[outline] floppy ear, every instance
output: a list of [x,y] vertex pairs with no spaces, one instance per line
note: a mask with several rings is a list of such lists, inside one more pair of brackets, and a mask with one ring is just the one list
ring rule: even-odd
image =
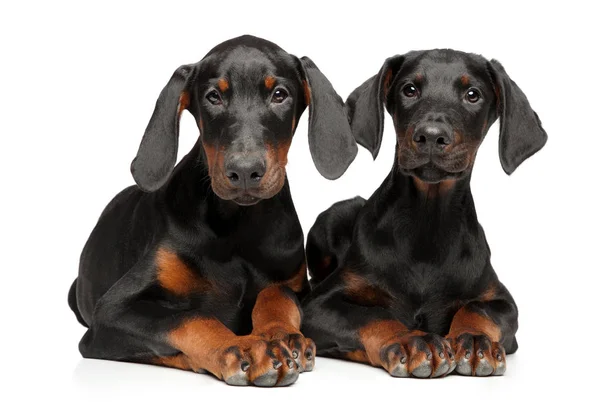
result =
[[314,163],[317,169],[325,178],[333,180],[339,178],[346,170],[354,159],[358,151],[355,140],[352,135],[341,97],[338,95],[329,81],[312,61],[307,57],[302,57],[299,61],[304,84],[305,103],[309,106],[309,122],[308,135],[310,152]]
[[404,56],[400,55],[396,55],[387,59],[384,63],[378,74],[369,79],[351,93],[346,102],[346,106],[352,132],[357,142],[370,151],[374,159],[377,157],[381,144],[384,126],[384,106],[387,102],[387,96],[394,79],[404,60]]
[[525,95],[515,82],[511,80],[500,63],[493,59],[489,64],[492,75],[496,84],[498,100],[497,108],[500,119],[499,154],[502,167],[509,176],[521,163],[541,149],[547,141],[547,135],[536,113],[531,107]]
[[188,90],[188,85],[193,77],[194,65],[184,65],[177,69],[159,95],[155,108],[144,134],[136,156],[131,165],[131,172],[137,185],[143,190],[149,192],[155,191],[165,183],[171,174],[177,158],[179,123],[180,116],[183,110],[187,108],[190,102],[190,96]]

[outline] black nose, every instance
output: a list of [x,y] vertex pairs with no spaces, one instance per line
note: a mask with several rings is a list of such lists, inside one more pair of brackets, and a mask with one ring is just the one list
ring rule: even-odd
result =
[[239,156],[241,157],[231,159],[226,163],[225,172],[229,180],[234,187],[247,189],[258,187],[262,178],[265,174],[266,168],[265,162],[263,158],[258,156]]
[[417,145],[419,151],[441,150],[454,142],[453,135],[450,129],[443,124],[435,123],[428,123],[420,126],[416,129],[412,139]]

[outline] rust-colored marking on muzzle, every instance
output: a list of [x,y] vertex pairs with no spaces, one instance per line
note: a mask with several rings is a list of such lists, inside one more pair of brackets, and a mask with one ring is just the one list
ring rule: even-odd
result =
[[413,176],[414,183],[417,190],[430,199],[435,198],[439,196],[444,195],[450,191],[456,184],[456,179],[450,179],[444,180],[438,183],[427,183],[415,176]]

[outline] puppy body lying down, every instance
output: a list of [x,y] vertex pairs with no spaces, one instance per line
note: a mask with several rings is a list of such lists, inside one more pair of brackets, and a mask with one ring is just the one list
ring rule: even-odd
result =
[[355,90],[345,102],[356,141],[377,156],[383,132],[384,108],[391,114],[397,138],[395,161],[390,174],[368,200],[357,198],[337,203],[319,216],[308,237],[307,256],[314,289],[303,303],[305,317],[303,332],[316,341],[318,354],[348,359],[382,367],[395,377],[444,377],[455,369],[458,374],[482,376],[503,374],[506,367],[505,354],[516,352],[517,307],[509,292],[499,280],[490,263],[490,253],[482,227],[478,223],[470,187],[470,179],[478,147],[494,121],[500,117],[499,155],[504,171],[510,175],[523,161],[543,147],[547,138],[539,120],[523,93],[497,61],[488,61],[480,56],[449,50],[433,50],[408,53],[387,59],[379,72]]
[[[232,385],[283,386],[295,382],[300,372],[313,369],[315,352],[314,343],[299,332],[301,320],[298,300],[309,291],[302,230],[292,200],[285,170],[288,150],[299,120],[307,105],[310,111],[309,144],[317,169],[327,178],[338,178],[345,170],[357,152],[341,100],[328,81],[310,59],[293,57],[271,42],[251,36],[243,36],[217,45],[198,63],[180,66],[162,91],[131,168],[137,186],[126,188],[107,205],[82,252],[79,274],[69,292],[69,303],[81,323],[89,328],[78,345],[84,357],[156,364],[194,371],[206,371]],[[176,166],[179,118],[183,110],[190,110],[198,125],[201,136],[189,154]]]

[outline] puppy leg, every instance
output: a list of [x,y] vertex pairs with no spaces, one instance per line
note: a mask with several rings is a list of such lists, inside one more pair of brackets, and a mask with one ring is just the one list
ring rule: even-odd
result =
[[302,305],[305,315],[303,330],[305,334],[315,340],[319,354],[366,363],[386,369],[390,375],[397,377],[439,377],[450,373],[454,368],[454,356],[448,341],[437,335],[408,329],[402,322],[394,317],[389,309],[391,298],[383,288],[369,281],[363,276],[341,270],[332,274],[316,287]]
[[301,312],[298,301],[292,290],[285,286],[273,285],[262,290],[259,294],[252,313],[253,330],[252,335],[261,337],[266,340],[280,340],[286,343],[291,350],[292,357],[295,361],[300,372],[311,371],[314,367],[316,352],[315,344],[312,340],[304,337],[300,331],[301,319]]
[[155,287],[152,265],[142,262],[121,278],[97,303],[90,327],[80,342],[80,351],[84,357],[155,364],[199,372],[208,371],[216,377],[232,385],[282,386],[292,384],[298,374],[290,349],[282,342],[266,340],[258,336],[237,336],[215,317],[192,310],[173,307],[151,297]]
[[458,310],[453,319],[447,338],[451,343],[456,354],[457,363],[456,372],[462,375],[475,376],[503,375],[506,369],[506,353],[514,353],[517,347],[515,335],[518,326],[517,321],[517,308],[512,298],[503,285],[499,284],[489,289],[493,292],[488,294],[484,300],[471,302]]

